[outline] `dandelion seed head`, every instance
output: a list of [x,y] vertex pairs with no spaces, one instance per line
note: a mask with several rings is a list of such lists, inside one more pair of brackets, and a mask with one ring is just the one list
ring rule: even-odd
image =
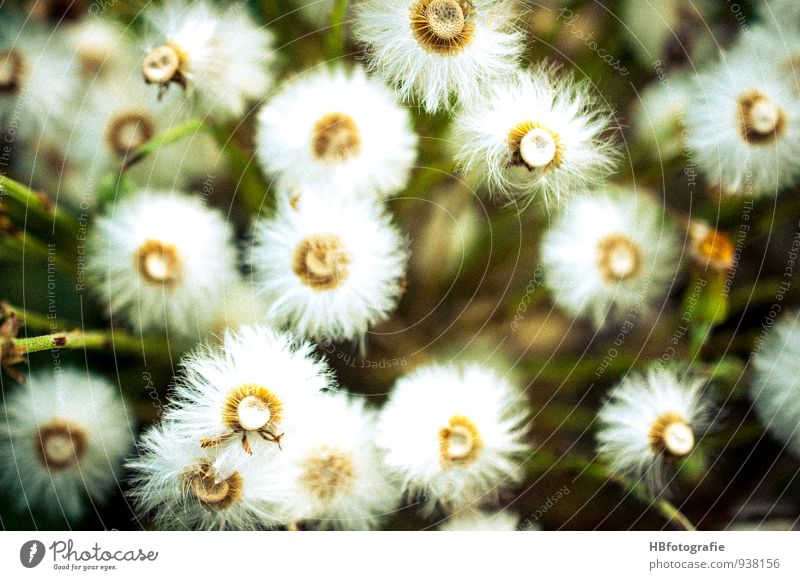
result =
[[491,193],[522,200],[526,203],[538,198],[558,200],[599,185],[612,172],[618,154],[609,133],[610,115],[592,96],[588,86],[562,74],[552,65],[543,64],[530,71],[519,72],[512,80],[490,86],[479,99],[464,108],[456,115],[453,140],[457,145],[456,158],[462,171],[488,186]]
[[151,514],[155,523],[161,529],[248,530],[267,529],[290,522],[291,481],[285,476],[280,457],[248,457],[247,461],[232,460],[222,448],[202,448],[177,425],[168,414],[160,425],[153,426],[142,435],[139,445],[139,454],[127,464],[132,475],[130,497],[142,513]]
[[170,192],[141,191],[122,202],[97,220],[87,242],[87,277],[95,294],[105,302],[111,311],[136,327],[145,330],[168,327],[178,335],[187,336],[198,328],[210,329],[215,312],[206,305],[222,300],[225,282],[238,280],[231,228],[219,212],[206,207],[198,198]]
[[775,437],[789,446],[795,453],[800,455],[800,403],[800,329],[795,312],[791,312],[772,326],[770,334],[758,344],[753,360],[755,375],[750,387],[750,395],[759,418]]
[[370,69],[396,87],[404,101],[414,98],[429,112],[453,109],[456,103],[471,103],[487,88],[513,75],[523,49],[522,35],[515,23],[516,13],[513,3],[502,0],[404,0],[390,3],[379,0],[367,0],[354,6],[354,31],[356,38],[367,46]]
[[408,255],[404,241],[386,213],[371,199],[331,197],[306,189],[294,203],[282,198],[276,216],[258,222],[255,227],[255,243],[251,257],[254,284],[267,306],[266,318],[280,324],[287,324],[300,336],[337,340],[358,339],[372,326],[386,319],[394,309],[402,290],[401,283]]
[[144,13],[147,26],[146,53],[141,62],[142,73],[146,82],[158,87],[161,94],[173,84],[183,88],[192,98],[192,107],[197,114],[219,120],[241,117],[245,112],[248,103],[265,95],[273,83],[270,66],[274,62],[273,35],[267,28],[257,26],[244,8],[237,6],[224,10],[205,0],[188,3],[183,0],[179,0],[163,5],[151,5]]
[[313,429],[309,429],[285,455],[287,469],[295,491],[292,511],[294,520],[306,522],[311,527],[321,529],[373,529],[395,510],[400,500],[401,491],[391,479],[375,446],[375,412],[367,407],[363,398],[343,393],[331,393],[319,398],[308,409]]
[[629,374],[612,391],[608,401],[597,416],[600,426],[597,436],[599,454],[613,471],[638,478],[643,477],[652,485],[659,485],[663,465],[667,461],[680,459],[692,453],[696,446],[696,435],[706,428],[709,403],[700,393],[706,382],[701,378],[679,377],[675,369],[658,366],[653,366],[645,374]]
[[688,103],[686,120],[689,132],[688,143],[694,153],[698,167],[712,185],[727,195],[742,195],[755,196],[774,195],[785,187],[795,182],[800,174],[800,97],[789,77],[776,71],[774,67],[762,65],[759,56],[748,50],[746,43],[728,54],[724,60],[698,76],[696,83],[697,89]]
[[541,256],[545,282],[556,304],[571,315],[590,318],[596,326],[601,327],[621,318],[634,305],[643,316],[664,296],[678,272],[678,253],[680,246],[674,227],[666,221],[661,206],[646,195],[638,195],[622,190],[596,192],[587,197],[568,199],[542,240]]
[[258,115],[256,142],[258,159],[265,172],[276,177],[281,191],[307,188],[324,191],[329,195],[354,195],[366,197],[384,197],[399,190],[407,183],[412,165],[416,157],[417,138],[412,129],[408,111],[397,104],[393,95],[382,81],[368,77],[359,65],[350,70],[343,67],[314,69],[285,84],[279,92],[262,107]]
[[520,458],[529,448],[525,440],[527,428],[527,405],[515,387],[492,370],[474,364],[461,367],[435,365],[422,368],[399,380],[380,416],[376,442],[385,452],[387,466],[402,483],[403,490],[412,498],[424,497],[423,503],[428,511],[440,506],[451,511],[480,500],[494,497],[500,487],[516,482],[520,476]]
[[54,515],[62,514],[72,520],[85,514],[89,500],[99,506],[113,493],[122,460],[132,447],[134,423],[118,393],[118,389],[104,378],[76,369],[64,367],[56,371],[32,372],[27,382],[7,394],[5,399],[6,419],[0,427],[0,481],[21,510],[35,508]]
[[231,461],[277,456],[303,438],[303,430],[311,426],[308,409],[320,393],[332,387],[328,366],[313,356],[311,345],[265,327],[246,327],[226,332],[222,346],[211,346],[200,349],[182,360],[183,371],[176,382],[175,399],[170,415],[178,433],[197,447],[215,451]]

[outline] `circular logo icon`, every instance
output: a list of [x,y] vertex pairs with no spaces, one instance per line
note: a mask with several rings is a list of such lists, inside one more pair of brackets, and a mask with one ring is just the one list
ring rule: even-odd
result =
[[40,564],[45,555],[45,546],[41,541],[35,540],[30,540],[23,544],[20,550],[20,560],[23,566],[27,568],[33,568]]

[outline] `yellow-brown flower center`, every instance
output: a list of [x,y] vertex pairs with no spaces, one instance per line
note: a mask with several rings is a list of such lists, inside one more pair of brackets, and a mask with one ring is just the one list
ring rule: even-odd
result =
[[337,113],[326,114],[314,126],[312,141],[312,149],[316,158],[330,163],[341,163],[358,154],[361,148],[361,137],[359,129],[352,117],[343,113]]
[[234,472],[225,479],[220,478],[216,470],[211,464],[204,462],[185,474],[183,480],[184,487],[191,495],[195,497],[202,506],[208,510],[222,510],[228,508],[240,499],[243,491],[243,480],[238,472]]
[[215,447],[228,441],[237,434],[241,434],[241,444],[244,451],[249,454],[253,453],[249,435],[256,434],[266,441],[280,445],[284,433],[277,433],[276,429],[283,417],[283,403],[273,392],[262,386],[255,384],[244,384],[232,390],[228,395],[222,409],[222,422],[226,429],[223,433],[214,436],[201,439],[200,443],[203,448]]
[[183,275],[183,263],[177,248],[173,245],[156,240],[148,240],[138,248],[136,255],[136,261],[138,270],[143,279],[150,284],[172,288],[178,285]]
[[76,47],[76,55],[79,68],[83,75],[90,78],[102,74],[107,65],[111,59],[110,53],[95,43],[87,44]]
[[534,121],[525,121],[512,128],[507,137],[512,164],[525,166],[529,171],[540,170],[544,171],[560,166],[563,154],[563,146],[558,135]]
[[440,429],[439,433],[440,455],[442,463],[446,466],[454,464],[468,464],[475,460],[483,447],[483,443],[476,425],[472,420],[464,416],[454,416],[449,421],[449,425]]
[[280,399],[268,389],[262,386],[254,384],[245,384],[234,389],[227,397],[223,411],[223,423],[235,432],[256,431],[268,429],[281,421],[283,413],[283,405]]
[[188,65],[188,55],[175,43],[168,41],[163,45],[158,46],[147,54],[142,61],[142,72],[147,83],[165,86],[173,81],[185,87],[186,79],[186,69]]
[[411,7],[410,19],[412,32],[420,46],[425,50],[432,53],[443,55],[454,55],[459,53],[471,42],[474,35],[475,27],[472,21],[473,9],[471,3],[467,0],[420,0]]
[[295,254],[293,268],[295,273],[303,283],[315,290],[321,291],[334,289],[346,281],[350,262],[350,256],[344,247],[343,240],[334,234],[319,234],[303,240],[298,247]]
[[86,452],[88,440],[85,430],[76,424],[61,420],[55,420],[39,429],[36,447],[39,459],[43,465],[53,470],[64,470],[77,464]]
[[16,92],[22,85],[25,67],[24,58],[20,53],[12,49],[0,51],[0,94]]
[[129,153],[136,150],[149,141],[155,134],[155,123],[149,115],[141,112],[124,112],[111,118],[107,126],[105,136],[108,145],[112,152],[118,156],[123,157]]
[[662,415],[652,424],[649,434],[650,447],[657,453],[662,453],[674,458],[678,458],[686,456],[693,450],[695,442],[694,434],[691,428],[681,415],[670,412]]
[[786,117],[784,111],[771,99],[758,91],[751,91],[740,96],[738,103],[739,115],[739,125],[742,136],[749,144],[763,144],[772,142],[782,134],[786,126]]
[[602,239],[598,244],[598,266],[604,280],[609,283],[615,283],[623,281],[635,276],[641,268],[641,250],[632,240],[621,234],[612,234]]
[[347,492],[351,489],[355,481],[356,475],[354,463],[351,454],[327,446],[323,446],[307,457],[303,465],[303,469],[300,479],[301,484],[311,493],[322,500],[329,500],[334,497]]

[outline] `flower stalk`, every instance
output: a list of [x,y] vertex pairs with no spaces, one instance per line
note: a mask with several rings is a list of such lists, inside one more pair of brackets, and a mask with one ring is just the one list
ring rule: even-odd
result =
[[22,184],[3,175],[0,175],[0,209],[4,209],[4,203],[7,197],[10,203],[5,207],[12,210],[11,215],[22,220],[26,225],[30,217],[49,225],[52,233],[57,233],[74,240],[78,230],[78,225],[75,219],[70,215],[51,203],[46,195],[37,193]]
[[153,154],[163,147],[177,142],[191,135],[195,135],[199,131],[206,130],[207,126],[200,120],[196,119],[170,129],[148,141],[132,154],[126,158],[122,165],[121,172],[125,172],[135,165]]
[[329,61],[336,60],[345,56],[346,46],[345,32],[346,24],[346,19],[348,4],[348,0],[337,0],[333,8],[330,29],[326,41],[326,50]]
[[15,338],[10,341],[18,354],[23,355],[55,349],[92,350],[111,352],[117,355],[121,354],[132,355],[140,354],[147,348],[148,340],[140,339],[120,331],[89,331],[73,330],[75,331],[60,332],[39,336],[23,338]]

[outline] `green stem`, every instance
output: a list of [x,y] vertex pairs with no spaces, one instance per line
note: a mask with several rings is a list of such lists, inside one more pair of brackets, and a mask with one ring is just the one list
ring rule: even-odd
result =
[[603,466],[594,461],[590,461],[584,458],[579,458],[568,461],[563,461],[558,467],[565,470],[578,469],[581,473],[600,481],[612,481],[627,490],[636,498],[643,503],[648,504],[656,508],[668,521],[678,523],[685,531],[696,531],[695,525],[674,505],[666,499],[653,497],[646,487],[625,477],[610,472]]
[[328,61],[334,61],[344,56],[346,48],[345,34],[348,0],[337,0],[332,11],[331,26],[326,41],[326,53]]
[[25,234],[5,235],[0,234],[0,247],[4,247],[14,256],[22,260],[23,256],[30,255],[45,262],[52,259],[54,264],[63,272],[72,272],[72,265],[64,261],[64,260],[54,248],[50,248],[41,241],[26,232]]
[[123,173],[139,162],[156,152],[161,148],[170,144],[177,142],[190,135],[207,128],[207,127],[201,120],[192,120],[184,124],[173,128],[156,136],[146,143],[130,156],[126,158],[121,169]]
[[10,314],[13,314],[20,318],[26,328],[41,331],[47,331],[52,329],[52,325],[54,321],[43,315],[25,310],[19,308],[7,303],[0,303],[0,319]]
[[0,208],[2,208],[5,196],[25,210],[22,217],[26,218],[28,214],[50,225],[51,231],[57,231],[68,236],[74,240],[78,229],[77,221],[71,216],[57,207],[53,207],[46,196],[38,194],[25,186],[3,175],[0,175]]
[[691,522],[679,509],[666,499],[660,498],[654,498],[650,492],[642,485],[621,476],[608,473],[602,470],[605,474],[605,478],[616,483],[626,489],[641,502],[655,507],[668,521],[678,523],[685,531],[696,531],[695,527]]
[[696,531],[695,527],[689,519],[676,507],[670,502],[664,499],[659,499],[655,501],[655,506],[669,521],[673,521],[682,527],[687,531]]
[[93,331],[85,332],[78,330],[67,332],[60,332],[36,337],[11,339],[13,344],[20,355],[56,349],[82,349],[106,351],[113,351],[117,354],[127,354],[132,355],[141,354],[146,345],[140,340],[123,332],[101,331]]

